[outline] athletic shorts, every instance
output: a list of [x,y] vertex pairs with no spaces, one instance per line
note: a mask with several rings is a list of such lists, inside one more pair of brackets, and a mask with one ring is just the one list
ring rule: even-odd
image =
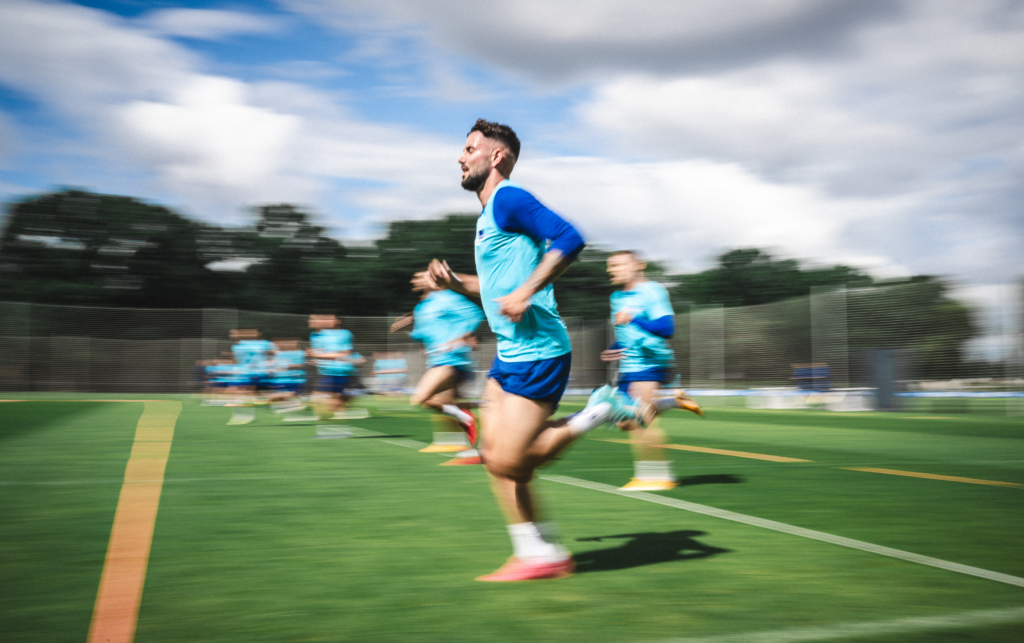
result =
[[628,389],[631,382],[655,382],[664,383],[669,381],[670,377],[670,369],[666,368],[654,368],[641,371],[625,373],[620,373],[617,385],[618,389],[623,393],[628,395]]
[[557,405],[565,391],[569,378],[571,366],[571,352],[558,357],[544,360],[520,362],[504,362],[496,356],[493,362],[488,377],[495,380],[502,388],[506,392],[530,399]]
[[305,383],[297,381],[298,382],[271,382],[267,385],[267,389],[271,391],[283,392],[300,393],[304,388]]
[[228,379],[224,380],[224,385],[227,387],[255,387],[258,382],[257,376],[233,376]]
[[434,368],[450,367],[456,370],[457,377],[456,386],[458,386],[472,381],[476,375],[475,371],[471,370],[467,367],[450,365],[437,365],[427,369],[428,371]]
[[317,391],[340,394],[344,394],[351,381],[352,376],[343,376],[321,375],[317,384]]

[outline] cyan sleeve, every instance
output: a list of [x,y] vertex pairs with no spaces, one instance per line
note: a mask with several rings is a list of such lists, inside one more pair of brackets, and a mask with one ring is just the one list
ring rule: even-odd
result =
[[551,241],[550,249],[557,249],[567,258],[574,259],[585,246],[583,238],[573,226],[541,203],[524,189],[513,187],[504,187],[495,193],[492,211],[496,225],[503,231],[525,234],[538,241]]

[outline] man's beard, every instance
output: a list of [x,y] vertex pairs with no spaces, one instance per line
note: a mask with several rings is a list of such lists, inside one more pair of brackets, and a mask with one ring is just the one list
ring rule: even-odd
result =
[[464,180],[462,180],[461,185],[465,190],[469,191],[478,192],[485,183],[490,171],[477,174],[473,174],[471,170]]

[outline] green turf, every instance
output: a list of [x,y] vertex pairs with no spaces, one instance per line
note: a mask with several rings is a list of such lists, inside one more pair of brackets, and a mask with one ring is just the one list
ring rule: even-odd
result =
[[[485,584],[472,579],[499,566],[511,551],[481,467],[441,467],[444,456],[417,453],[408,441],[429,442],[431,419],[393,400],[374,400],[375,417],[349,423],[374,433],[355,439],[317,439],[314,425],[286,424],[262,408],[254,425],[225,426],[231,411],[182,401],[157,521],[136,641],[579,641],[612,642],[658,641],[1024,607],[1024,589],[610,494],[542,480],[537,483],[545,507],[576,554],[580,573],[569,579],[520,584]],[[846,471],[849,466],[876,467],[1024,483],[1024,438],[1020,419],[969,415],[917,420],[914,414],[832,414],[814,411],[754,411],[722,406],[704,420],[675,411],[661,420],[672,443],[802,458],[811,462],[783,463],[671,450],[683,485],[662,495],[1023,577],[1020,540],[1024,519],[1024,490]],[[0,403],[0,550],[2,554],[0,631],[5,641],[84,641],[123,471],[141,403]],[[543,472],[619,486],[629,480],[632,459],[627,445],[603,441],[623,434],[596,430]],[[1021,623],[845,639],[860,641],[1018,641],[1024,629]]]

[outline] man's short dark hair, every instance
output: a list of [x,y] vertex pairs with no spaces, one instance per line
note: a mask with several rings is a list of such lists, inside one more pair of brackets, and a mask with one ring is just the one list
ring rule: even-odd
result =
[[516,134],[509,126],[487,121],[481,118],[476,121],[469,134],[475,131],[479,131],[484,137],[497,140],[505,145],[513,155],[513,161],[518,159],[520,152],[520,142]]
[[609,258],[622,255],[630,255],[634,260],[642,263],[644,260],[640,251],[635,250],[631,249],[626,250],[620,250],[612,252],[608,255],[608,259]]

